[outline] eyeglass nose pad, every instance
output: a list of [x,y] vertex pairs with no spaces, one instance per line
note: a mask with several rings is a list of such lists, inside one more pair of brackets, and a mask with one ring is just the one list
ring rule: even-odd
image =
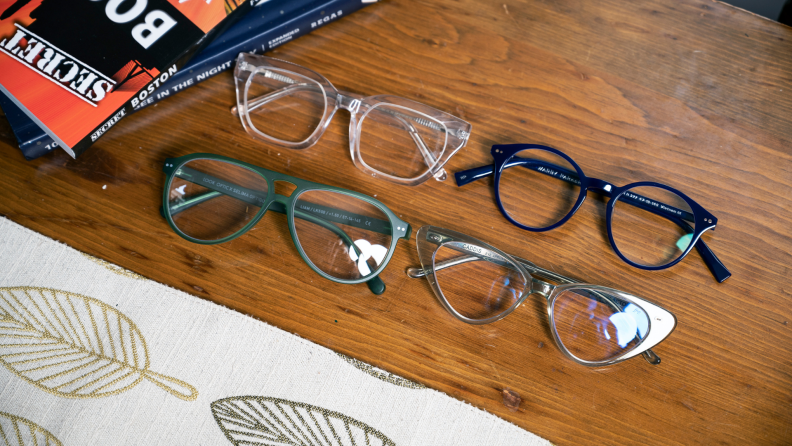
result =
[[659,356],[658,356],[650,349],[643,352],[642,355],[646,361],[653,365],[655,365],[660,364],[661,360]]
[[423,277],[426,275],[422,267],[411,267],[406,269],[406,273],[408,277],[413,278],[418,278]]
[[435,180],[440,181],[445,181],[447,178],[447,172],[443,169],[442,168],[434,174],[434,176]]

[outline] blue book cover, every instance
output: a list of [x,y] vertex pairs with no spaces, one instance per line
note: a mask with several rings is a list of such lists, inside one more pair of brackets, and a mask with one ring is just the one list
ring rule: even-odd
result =
[[[239,52],[264,52],[347,15],[378,0],[269,0],[254,2],[256,7],[225,32],[208,45],[180,70],[149,95],[133,106],[136,111],[231,68]],[[8,119],[26,159],[31,160],[39,157],[58,147],[55,142],[4,95],[0,93],[0,106]],[[267,8],[258,8],[265,3]]]
[[169,96],[231,68],[238,54],[242,52],[263,53],[322,26],[339,19],[369,4],[376,3],[376,0],[289,0],[289,7],[294,9],[288,14],[284,7],[269,7],[268,13],[283,13],[280,18],[267,22],[251,15],[245,16],[235,28],[239,32],[223,34],[201,53],[182,70],[173,76],[158,89],[156,93],[143,100],[135,107],[136,111],[153,104]]

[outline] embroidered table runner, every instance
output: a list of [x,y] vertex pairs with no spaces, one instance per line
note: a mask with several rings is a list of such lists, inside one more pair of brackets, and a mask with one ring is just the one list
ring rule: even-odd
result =
[[499,418],[436,391],[339,354],[247,316],[165,286],[51,240],[0,217],[0,441],[0,445],[368,445],[544,445],[550,443]]

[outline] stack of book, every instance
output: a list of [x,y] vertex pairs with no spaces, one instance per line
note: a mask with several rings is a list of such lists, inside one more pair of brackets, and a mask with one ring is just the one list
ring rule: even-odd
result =
[[[49,13],[46,2],[54,2],[53,10],[63,0],[0,0],[0,52],[0,71],[16,70],[15,77],[0,73],[0,105],[14,132],[24,156],[30,161],[60,146],[75,157],[123,117],[173,95],[229,69],[240,52],[265,52],[345,16],[378,0],[252,0],[248,3],[237,0],[213,1],[222,5],[229,20],[243,9],[242,4],[249,6],[235,23],[223,27],[219,25],[225,18],[215,11],[215,17],[210,20],[195,13],[196,9],[174,11],[167,8],[155,9],[160,2],[170,7],[195,3],[195,7],[211,4],[211,0],[149,0],[147,10],[138,11],[136,17],[129,20],[129,27],[136,44],[149,42],[153,51],[160,42],[150,40],[169,24],[168,17],[176,23],[173,28],[179,30],[191,29],[179,22],[178,12],[194,13],[189,19],[203,19],[205,31],[198,44],[179,42],[169,44],[182,48],[180,57],[163,65],[160,60],[168,59],[161,48],[153,52],[159,59],[129,44],[136,51],[118,58],[113,68],[104,63],[104,70],[94,68],[99,62],[68,56],[69,45],[77,52],[78,46],[69,41],[56,46],[33,32],[44,27]],[[82,132],[61,131],[62,124],[59,115],[66,114],[74,115],[74,109],[85,108],[84,104],[63,104],[64,91],[54,91],[60,95],[50,98],[43,94],[34,95],[20,88],[19,76],[38,84],[47,83],[42,77],[64,90],[66,98],[74,103],[73,95],[94,108],[83,114],[93,117]],[[116,8],[121,0],[86,3],[102,3],[101,12],[94,8],[89,12],[106,15],[114,24],[135,12],[136,5],[129,9]],[[123,101],[105,105],[105,98],[115,94],[124,96]]]

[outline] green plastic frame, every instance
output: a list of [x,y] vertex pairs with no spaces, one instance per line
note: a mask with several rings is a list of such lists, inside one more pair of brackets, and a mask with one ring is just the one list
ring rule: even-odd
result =
[[[205,153],[196,153],[176,158],[166,158],[163,170],[167,176],[163,193],[163,202],[161,213],[173,230],[181,237],[192,242],[206,245],[223,243],[235,239],[254,227],[268,210],[286,214],[290,233],[294,244],[304,262],[322,277],[342,284],[354,284],[366,282],[373,294],[382,294],[385,290],[385,285],[378,276],[387,265],[394,252],[397,241],[401,238],[409,240],[412,230],[411,226],[399,218],[381,202],[367,195],[346,189],[309,181],[263,168],[221,155]],[[391,243],[386,256],[376,270],[366,277],[349,280],[335,278],[317,268],[304,252],[295,229],[294,216],[323,226],[335,232],[351,246],[357,248],[346,233],[331,223],[342,221],[347,224],[364,219],[363,223],[351,224],[352,226],[365,225],[360,227],[391,236]],[[231,196],[261,207],[256,216],[246,225],[238,231],[226,237],[215,240],[203,240],[194,238],[182,232],[173,221],[172,215],[187,208],[223,194]],[[315,190],[335,192],[357,198],[377,207],[388,217],[388,221],[370,218],[337,209],[324,207],[319,210],[295,209],[297,198],[304,193]],[[220,161],[240,166],[260,175],[268,182],[268,188],[266,197],[259,191],[250,190],[207,175],[185,166],[188,162],[200,159]],[[173,181],[176,177],[190,181],[195,180],[212,191],[186,201],[175,206],[169,206],[169,192]],[[278,180],[297,187],[288,197],[275,193],[275,184]],[[219,182],[232,187],[211,187]]]

